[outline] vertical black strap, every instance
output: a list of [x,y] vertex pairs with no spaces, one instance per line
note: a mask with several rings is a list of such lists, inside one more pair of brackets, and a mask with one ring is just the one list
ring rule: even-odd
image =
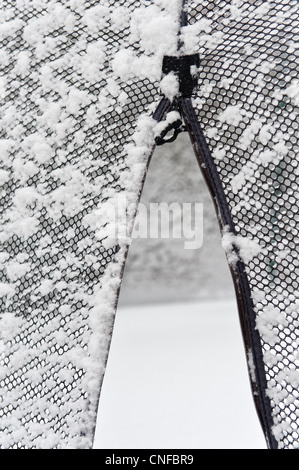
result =
[[[271,410],[270,400],[266,393],[267,383],[263,359],[263,355],[260,336],[255,327],[255,315],[253,302],[251,296],[251,291],[244,264],[240,259],[231,271],[235,286],[243,335],[245,346],[247,352],[252,352],[256,373],[256,383],[251,381],[254,399],[257,411],[268,445],[272,449],[278,449],[278,443],[272,433],[273,421]],[[191,102],[190,98],[184,98],[180,100],[181,112],[193,144],[194,149],[204,176],[209,188],[219,216],[218,218],[222,226],[229,226],[231,233],[236,234],[235,228],[219,175]]]

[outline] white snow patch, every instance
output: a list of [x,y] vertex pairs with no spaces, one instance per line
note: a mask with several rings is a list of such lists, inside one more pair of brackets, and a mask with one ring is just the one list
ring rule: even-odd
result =
[[3,68],[8,66],[10,61],[10,58],[8,52],[4,50],[0,50],[0,64]]
[[38,219],[34,216],[22,216],[24,217],[20,218],[16,221],[9,224],[7,234],[13,233],[20,237],[22,239],[26,240],[36,232],[38,228],[39,224],[39,223]]
[[271,7],[271,2],[265,1],[267,2],[265,2],[254,10],[252,14],[252,16],[259,18],[263,18],[264,16],[268,14]]
[[234,242],[237,247],[239,251],[240,258],[246,263],[248,263],[262,252],[262,248],[259,244],[257,240],[246,238],[239,235],[235,237],[235,241]]
[[223,232],[222,239],[222,245],[227,255],[228,261],[231,265],[235,265],[239,258],[245,263],[247,264],[254,258],[260,254],[263,250],[262,248],[256,240],[247,238],[239,235],[235,235],[229,231],[229,227],[225,227]]
[[199,40],[200,35],[204,33],[210,33],[212,29],[212,21],[206,18],[201,18],[192,25],[184,26],[181,30],[181,40],[183,44],[183,49],[185,54],[192,54],[198,52]]
[[178,95],[179,91],[179,80],[177,76],[174,72],[172,72],[163,77],[163,78],[160,83],[161,91],[164,95],[167,98],[171,101]]
[[210,35],[203,35],[201,36],[199,41],[199,45],[202,46],[206,47],[209,51],[216,49],[218,45],[222,43],[225,34],[219,31]]
[[6,252],[0,252],[0,265],[2,265],[10,258],[10,254]]
[[40,285],[37,289],[38,292],[43,296],[48,295],[53,289],[53,281],[50,279],[43,279]]
[[245,150],[249,148],[252,142],[255,138],[256,134],[260,131],[262,126],[262,122],[259,120],[254,120],[245,130],[241,136],[239,141],[240,145],[241,148]]
[[291,369],[286,367],[277,374],[277,380],[281,385],[284,381],[286,384],[290,384],[293,388],[298,389],[299,385],[299,370],[297,369]]
[[246,181],[245,175],[243,171],[241,171],[231,179],[230,183],[232,190],[234,194],[238,194],[241,188],[245,185]]
[[228,90],[228,88],[229,90],[232,84],[233,84],[234,80],[232,77],[228,78],[229,77],[222,77],[220,81],[220,86]]
[[261,127],[258,138],[263,145],[267,145],[271,138],[271,134],[270,129],[271,131],[272,125],[270,124],[266,124]]
[[170,124],[176,121],[181,119],[180,113],[176,111],[172,111],[168,113],[166,119],[156,124],[154,128],[154,135],[155,137],[160,135],[168,126]]
[[265,166],[266,166],[274,160],[276,156],[276,152],[270,149],[266,149],[266,150],[260,153],[259,156],[260,159],[262,164]]
[[149,5],[151,6],[136,8],[132,14],[130,26],[131,34],[131,41],[134,45],[136,41],[140,46],[141,50],[148,54],[154,54],[160,56],[161,58],[165,55],[175,55],[177,52],[177,48],[179,25],[178,16],[174,13],[169,13],[155,5]]
[[229,8],[230,12],[230,19],[235,21],[241,19],[242,15],[242,3],[244,3],[240,0],[232,0],[231,4]]
[[268,367],[272,367],[277,365],[279,361],[284,357],[276,353],[276,351],[274,352],[269,351],[265,351],[263,355],[263,360],[264,358],[265,363]]
[[220,122],[235,126],[238,126],[241,121],[242,121],[244,114],[243,110],[241,105],[237,105],[233,106],[229,106],[217,117]]
[[73,87],[69,90],[68,97],[66,104],[66,107],[69,113],[74,115],[77,116],[83,106],[87,106],[91,102],[91,98],[89,95],[88,91],[84,90],[80,90],[79,88]]
[[2,41],[7,38],[15,35],[17,31],[21,29],[24,26],[25,22],[19,19],[14,19],[16,20],[7,21],[1,24],[0,25],[0,40]]
[[23,78],[28,74],[30,65],[30,53],[27,51],[20,51],[17,57],[17,61],[15,67],[15,73]]
[[108,21],[110,17],[110,11],[108,7],[100,5],[97,5],[87,9],[82,19],[83,23],[87,26],[89,33],[94,34],[99,34],[106,26],[107,28]]
[[6,265],[6,269],[7,275],[10,281],[13,282],[22,277],[29,271],[31,267],[31,263],[21,263],[16,261],[12,261]]
[[35,160],[39,163],[44,164],[48,162],[52,157],[52,150],[50,145],[45,142],[41,142],[39,143],[35,143],[32,148],[32,151],[34,155]]
[[251,296],[253,300],[256,304],[263,301],[265,298],[265,293],[264,291],[257,288],[254,288],[252,291]]
[[214,151],[213,152],[213,156],[215,159],[215,160],[219,161],[223,160],[226,155],[226,150],[222,147],[218,147],[220,146],[216,147]]
[[228,231],[230,230],[226,228],[222,236],[222,246],[226,254],[228,262],[231,266],[235,266],[239,259],[237,254],[234,248],[234,235]]
[[90,83],[96,83],[99,79],[101,70],[104,68],[106,58],[105,47],[105,42],[100,39],[88,44],[86,48],[86,53],[81,56],[81,59],[79,69],[84,79],[86,79]]
[[[279,442],[283,440],[285,433],[286,435],[290,432],[292,432],[292,428],[289,426],[291,425],[284,421],[277,424],[276,424],[272,427],[272,431],[274,436],[278,443]],[[278,448],[282,448],[280,443]]]
[[25,186],[29,178],[35,175],[40,171],[37,165],[32,161],[31,160],[27,161],[27,159],[23,158],[20,155],[15,157],[12,167],[13,167],[13,173],[14,177],[16,180],[20,180],[20,184]]
[[280,341],[278,333],[278,326],[287,326],[286,318],[285,314],[275,307],[268,305],[260,312],[256,320],[256,328],[259,332],[263,340],[270,345],[273,346]]
[[8,171],[1,169],[0,170],[0,186],[2,186],[7,182],[9,181],[10,177],[10,173]]
[[35,188],[33,187],[23,187],[25,188],[20,188],[15,191],[15,194],[13,198],[13,201],[19,212],[24,211],[29,205],[29,207],[33,205],[37,200],[39,196]]
[[249,371],[251,378],[252,382],[255,383],[257,382],[256,377],[256,370],[254,362],[253,354],[252,350],[249,349],[247,353],[247,359]]
[[[0,314],[0,337],[5,341],[13,335],[17,335],[22,326],[24,322],[24,318],[15,316],[12,312],[5,312]],[[3,294],[9,296],[14,294],[14,290],[12,285],[10,291]],[[0,297],[2,297],[3,291],[2,283],[0,283]],[[0,351],[0,353],[4,351]]]
[[0,298],[3,297],[7,296],[11,296],[14,294],[15,290],[14,286],[10,284],[6,283],[0,282]]
[[127,8],[123,6],[119,6],[119,7],[114,8],[111,14],[110,18],[112,27],[114,31],[119,31],[124,29],[129,26],[130,20],[130,12]]
[[9,164],[10,157],[10,153],[15,144],[13,140],[11,139],[0,139],[0,161],[7,165]]
[[212,139],[216,137],[218,133],[218,129],[217,127],[214,127],[206,129],[206,134],[209,139]]
[[146,78],[153,80],[159,80],[161,75],[161,60],[153,55],[149,56],[145,55],[139,56],[129,49],[121,49],[116,53],[112,62],[112,68],[115,75],[125,82],[130,79],[137,78],[143,79]]
[[287,258],[287,257],[291,252],[292,251],[288,248],[285,248],[287,249],[277,251],[275,254],[275,258],[278,263]]

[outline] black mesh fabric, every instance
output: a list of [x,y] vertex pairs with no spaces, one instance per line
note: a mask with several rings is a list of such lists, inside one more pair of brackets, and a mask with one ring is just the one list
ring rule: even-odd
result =
[[298,40],[298,2],[284,0],[268,2],[258,0],[249,2],[241,1],[213,1],[191,2],[187,5],[191,26],[187,26],[183,34],[188,38],[188,29],[197,28],[197,49],[201,57],[198,91],[192,101],[205,135],[222,184],[233,222],[235,234],[228,227],[224,227],[223,244],[233,269],[236,262],[232,247],[236,247],[240,258],[244,264],[253,302],[256,320],[250,329],[256,329],[260,337],[263,354],[259,357],[259,349],[247,351],[252,380],[256,381],[255,373],[256,361],[263,361],[266,377],[266,390],[265,397],[270,399],[271,414],[267,419],[279,448],[298,448],[299,443],[298,398],[299,373],[298,364],[299,325],[298,320],[298,160],[296,155],[298,138],[298,67],[295,44]]
[[[181,99],[180,106],[217,205],[221,207],[223,242],[236,284],[242,324],[252,385],[258,410],[270,448],[296,448],[299,444],[298,300],[297,265],[297,162],[295,155],[298,96],[295,53],[298,22],[298,1],[224,0],[207,1],[127,0],[15,0],[2,2],[0,12],[0,148],[1,222],[0,277],[0,448],[91,448],[98,400],[109,347],[115,309],[128,240],[115,235],[115,227],[132,224],[148,162],[154,146],[156,122],[167,116],[174,95],[175,82],[166,78],[161,89],[166,95],[152,118],[160,100],[160,84],[163,56],[199,54],[198,87],[191,99]],[[121,197],[126,199],[126,210],[115,225],[110,209]],[[199,127],[200,122],[208,147]]]
[[[158,59],[158,69],[164,54],[163,49],[151,59],[151,51],[145,51],[137,34],[131,31],[131,21],[139,22],[139,16],[133,17],[148,1],[32,0],[3,0],[0,12],[1,71],[0,86],[1,206],[0,353],[0,448],[88,448],[92,445],[99,391],[107,356],[123,260],[127,248],[125,240],[114,240],[110,235],[110,215],[103,210],[103,203],[115,200],[117,195],[124,195],[130,203],[136,206],[153,140],[146,142],[142,135],[147,131],[146,116],[142,126],[138,125],[138,117],[152,114],[151,103],[159,99],[159,85],[152,71]],[[142,71],[142,62],[147,59],[153,61],[149,79]],[[156,6],[156,18],[163,12]],[[174,24],[179,17],[174,10]]]

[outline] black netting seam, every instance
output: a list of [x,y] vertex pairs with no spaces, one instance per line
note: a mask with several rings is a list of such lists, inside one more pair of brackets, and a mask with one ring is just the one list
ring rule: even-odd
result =
[[169,111],[172,105],[171,104],[170,100],[166,98],[162,98],[156,110],[153,115],[153,119],[157,121],[158,122],[160,122],[168,111]]
[[[162,120],[167,113],[171,107],[171,102],[166,98],[162,98],[153,114],[153,118],[158,122]],[[119,300],[122,283],[126,262],[128,255],[129,250],[129,246],[125,247],[125,251],[122,263],[120,275],[120,282],[117,290],[116,297],[114,303],[114,311],[117,312],[117,308]],[[149,151],[147,159],[147,165],[146,169],[139,192],[136,207],[135,213],[133,217],[135,221],[138,208],[146,177],[150,162],[156,146],[154,141],[152,147]],[[106,364],[108,359],[111,346],[111,342],[115,323],[113,322],[111,329],[109,333],[109,345],[106,358]],[[99,389],[97,403],[96,414],[98,414],[99,407],[101,398],[101,394],[102,384],[104,379],[103,375]],[[97,423],[95,421],[93,428],[92,435],[95,436],[96,425]],[[116,251],[118,252],[121,247],[117,246]]]
[[[239,301],[244,305],[244,314],[239,310],[240,316],[245,315],[245,321],[242,325],[246,328],[252,351],[254,364],[256,369],[256,376],[258,393],[258,397],[254,396],[257,408],[261,410],[260,418],[262,419],[262,424],[270,449],[277,449],[278,444],[272,433],[273,420],[271,410],[270,401],[265,392],[267,383],[263,361],[263,354],[261,346],[261,339],[259,334],[255,327],[255,314],[253,304],[251,297],[251,291],[243,262],[238,261],[234,271],[232,271],[235,284],[237,283],[240,297]],[[207,183],[218,208],[220,217],[219,223],[229,227],[230,230],[234,235],[236,232],[222,185],[216,168],[190,99],[187,98],[180,101],[181,108],[190,136],[194,143],[194,148],[196,155],[202,159],[204,166],[200,165],[204,175],[205,179],[208,177]],[[252,384],[253,389],[255,384]]]

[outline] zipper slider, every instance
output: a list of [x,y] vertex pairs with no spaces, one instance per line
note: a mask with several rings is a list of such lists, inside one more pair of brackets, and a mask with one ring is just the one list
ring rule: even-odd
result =
[[186,98],[190,98],[198,85],[198,72],[200,61],[199,54],[192,54],[194,55],[174,56],[164,56],[162,68],[163,75],[167,75],[173,72],[178,77],[179,83],[179,97]]
[[[164,125],[163,129],[157,137],[155,137],[155,142],[157,146],[161,146],[167,143],[174,142],[179,134],[187,130],[181,118],[181,114],[179,108],[178,101],[175,99],[167,113],[165,121],[163,121],[158,125]],[[172,135],[166,138],[166,136],[172,132],[173,131]],[[176,120],[176,115],[180,115],[178,116]],[[171,118],[171,120],[168,119]]]
[[[164,120],[165,126],[158,137],[155,138],[156,145],[160,146],[166,143],[174,142],[179,134],[186,131],[186,127],[183,123],[179,103],[184,98],[190,98],[198,84],[198,70],[200,62],[199,54],[192,54],[194,55],[176,56],[165,56],[163,60],[162,70],[164,77],[173,72],[177,76],[179,83],[179,88],[177,96],[173,100],[168,110],[165,121]],[[167,119],[169,113],[175,111],[179,114],[180,118],[172,120],[168,124]],[[166,138],[168,134],[173,132],[170,137]]]

